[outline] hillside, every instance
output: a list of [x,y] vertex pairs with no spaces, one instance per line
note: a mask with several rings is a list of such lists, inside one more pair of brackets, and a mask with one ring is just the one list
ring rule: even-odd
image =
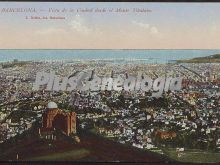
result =
[[85,161],[94,162],[104,162],[121,161],[125,162],[129,161],[136,162],[157,162],[161,163],[169,161],[174,161],[167,158],[166,156],[157,154],[149,151],[145,151],[129,146],[124,145],[107,139],[89,132],[84,132],[79,133],[81,143],[76,143],[69,139],[63,136],[59,136],[56,141],[46,140],[38,138],[37,130],[31,130],[33,131],[28,131],[16,137],[15,137],[4,143],[0,144],[0,161],[16,160],[17,153],[19,156],[18,160],[23,161],[80,161],[87,162]]
[[204,57],[199,57],[187,60],[177,60],[178,63],[219,63],[220,61],[220,54],[214,54],[216,55],[212,55]]

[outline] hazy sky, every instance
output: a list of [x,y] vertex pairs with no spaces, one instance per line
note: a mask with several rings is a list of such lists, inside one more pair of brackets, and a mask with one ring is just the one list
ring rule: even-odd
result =
[[[67,48],[72,49],[220,49],[220,3],[97,3],[77,3],[31,2],[0,2],[0,49],[9,49],[20,48],[25,49],[40,48],[49,49],[58,48],[63,49]],[[107,9],[126,8],[131,11],[127,13],[113,13],[109,12],[103,13],[88,13],[66,12],[54,13],[48,12],[49,8],[68,9],[87,9],[105,8]],[[36,8],[37,13],[23,13],[1,12],[7,8]],[[66,18],[63,20],[27,20],[25,16],[49,16],[61,16]],[[132,12],[133,8],[147,9],[153,11],[146,13],[136,13]]]

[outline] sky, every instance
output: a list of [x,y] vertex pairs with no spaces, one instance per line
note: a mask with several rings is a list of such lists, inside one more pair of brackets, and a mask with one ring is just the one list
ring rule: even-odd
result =
[[[0,2],[0,49],[220,49],[220,3],[150,3],[102,2],[53,2]],[[35,8],[37,12],[33,13],[23,12],[4,12],[11,8],[20,8],[24,9],[31,8]],[[76,12],[77,9],[93,9],[93,12]],[[134,8],[147,10],[152,12],[133,12]],[[65,19],[51,19],[43,20],[43,16],[48,18],[53,17],[65,17]],[[101,9],[105,8],[107,12],[94,12],[96,8]],[[128,9],[130,12],[116,12],[117,9]],[[52,12],[48,9],[58,9],[60,12]],[[29,19],[32,17],[40,17],[41,19]],[[113,13],[108,11],[113,9]],[[64,8],[66,12],[62,12]]]

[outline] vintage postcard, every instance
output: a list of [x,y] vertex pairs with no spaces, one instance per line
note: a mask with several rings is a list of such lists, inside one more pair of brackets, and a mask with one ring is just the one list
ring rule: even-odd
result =
[[170,163],[174,162],[199,163],[220,163],[220,17],[219,13],[220,3],[177,3],[99,2],[0,2],[0,161],[58,161],[89,162],[115,162]]

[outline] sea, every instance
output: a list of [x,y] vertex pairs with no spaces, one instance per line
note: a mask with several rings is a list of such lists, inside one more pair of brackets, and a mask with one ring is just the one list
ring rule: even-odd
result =
[[20,61],[54,61],[59,60],[63,61],[87,60],[106,60],[137,61],[142,61],[145,63],[165,63],[172,62],[178,60],[189,59],[197,57],[203,57],[212,55],[216,54],[220,54],[220,49],[213,49],[209,50],[201,49],[187,49],[182,50],[178,49],[179,50],[171,49],[159,49],[155,50],[147,49],[141,50],[143,49],[0,49],[0,62],[8,62],[12,61],[16,59]]

